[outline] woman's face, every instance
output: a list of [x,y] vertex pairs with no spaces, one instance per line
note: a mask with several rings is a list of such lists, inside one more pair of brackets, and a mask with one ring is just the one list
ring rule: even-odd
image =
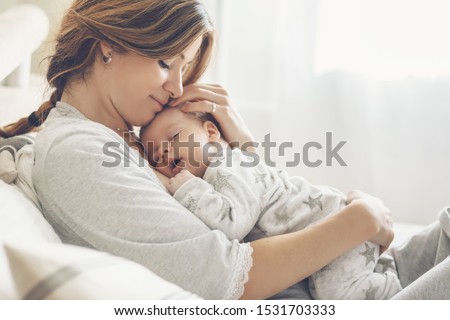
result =
[[105,79],[104,84],[109,101],[105,101],[105,103],[111,103],[113,107],[122,118],[129,124],[136,126],[142,126],[150,122],[154,117],[156,113],[162,110],[162,106],[166,104],[170,98],[175,98],[181,96],[183,92],[182,82],[183,72],[193,60],[201,45],[202,37],[200,37],[183,52],[179,55],[171,59],[165,60],[156,60],[133,53],[119,54],[113,51],[111,64],[105,65]]

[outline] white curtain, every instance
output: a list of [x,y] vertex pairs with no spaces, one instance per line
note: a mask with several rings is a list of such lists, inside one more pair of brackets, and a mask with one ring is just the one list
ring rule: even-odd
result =
[[[302,175],[314,183],[334,186],[345,192],[357,188],[378,196],[391,208],[395,220],[404,222],[427,223],[435,220],[438,210],[445,205],[450,205],[450,16],[450,2],[434,0],[321,0],[205,0],[218,29],[219,43],[215,58],[206,80],[221,83],[229,92],[234,103],[241,111],[260,143],[269,132],[273,142],[293,142],[293,147],[282,155],[273,147],[269,159],[293,175]],[[301,162],[295,167],[288,166],[287,162],[292,161],[295,153],[302,153],[302,146],[311,141],[319,142],[324,148],[320,150],[310,149],[309,161],[322,160],[322,166],[310,167]],[[334,159],[330,167],[325,164],[326,132],[332,132],[333,147],[341,141],[347,141],[338,153],[348,166],[342,166]]]

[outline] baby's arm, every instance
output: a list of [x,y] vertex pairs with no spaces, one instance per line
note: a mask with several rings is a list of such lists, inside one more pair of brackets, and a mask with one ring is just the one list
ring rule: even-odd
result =
[[[171,179],[172,187],[177,187],[173,195],[179,202],[203,221],[209,228],[220,230],[226,234],[229,239],[237,239],[240,241],[247,235],[257,222],[261,210],[259,198],[251,188],[239,176],[223,170],[219,171],[226,177],[226,182],[216,191],[212,185],[198,177],[195,177],[187,171],[184,170],[175,177]],[[169,183],[169,191],[171,191],[171,187]],[[179,180],[177,176],[181,175]]]

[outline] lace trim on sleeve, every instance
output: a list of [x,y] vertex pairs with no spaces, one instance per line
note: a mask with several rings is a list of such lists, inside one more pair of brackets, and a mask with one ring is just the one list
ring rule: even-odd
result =
[[236,267],[231,280],[231,285],[228,289],[224,298],[224,299],[229,300],[237,300],[243,295],[244,291],[244,284],[249,280],[248,274],[253,264],[252,256],[253,250],[249,243],[240,244],[240,248],[236,263]]

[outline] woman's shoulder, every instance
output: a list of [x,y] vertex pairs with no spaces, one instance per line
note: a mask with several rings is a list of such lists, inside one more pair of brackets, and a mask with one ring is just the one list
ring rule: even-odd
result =
[[118,135],[108,128],[98,123],[88,119],[75,109],[59,108],[54,108],[50,113],[45,124],[45,128],[36,135],[36,147],[47,144],[57,145],[72,144],[76,141],[78,145],[93,144],[100,141],[115,141],[120,143],[123,142]]
[[79,111],[72,107],[63,105],[63,107],[57,107],[52,109],[44,125],[45,127],[36,135],[35,148],[36,157],[39,162],[41,156],[47,160],[54,159],[56,154],[58,159],[70,157],[75,157],[80,153],[86,156],[97,154],[102,155],[106,154],[102,151],[110,145],[114,145],[116,149],[120,150],[125,149],[125,142],[121,137],[110,129],[99,123],[90,120],[83,116]]
[[98,171],[99,166],[110,168],[114,163],[117,168],[128,166],[137,170],[141,170],[147,165],[144,159],[140,157],[138,152],[126,144],[122,137],[110,129],[100,124],[90,120],[81,115],[78,111],[74,112],[71,110],[55,108],[51,112],[45,123],[45,128],[37,134],[35,142],[35,165],[36,171],[48,171],[43,169],[67,167],[69,164],[75,172],[81,170],[88,171],[90,167],[94,171]]

